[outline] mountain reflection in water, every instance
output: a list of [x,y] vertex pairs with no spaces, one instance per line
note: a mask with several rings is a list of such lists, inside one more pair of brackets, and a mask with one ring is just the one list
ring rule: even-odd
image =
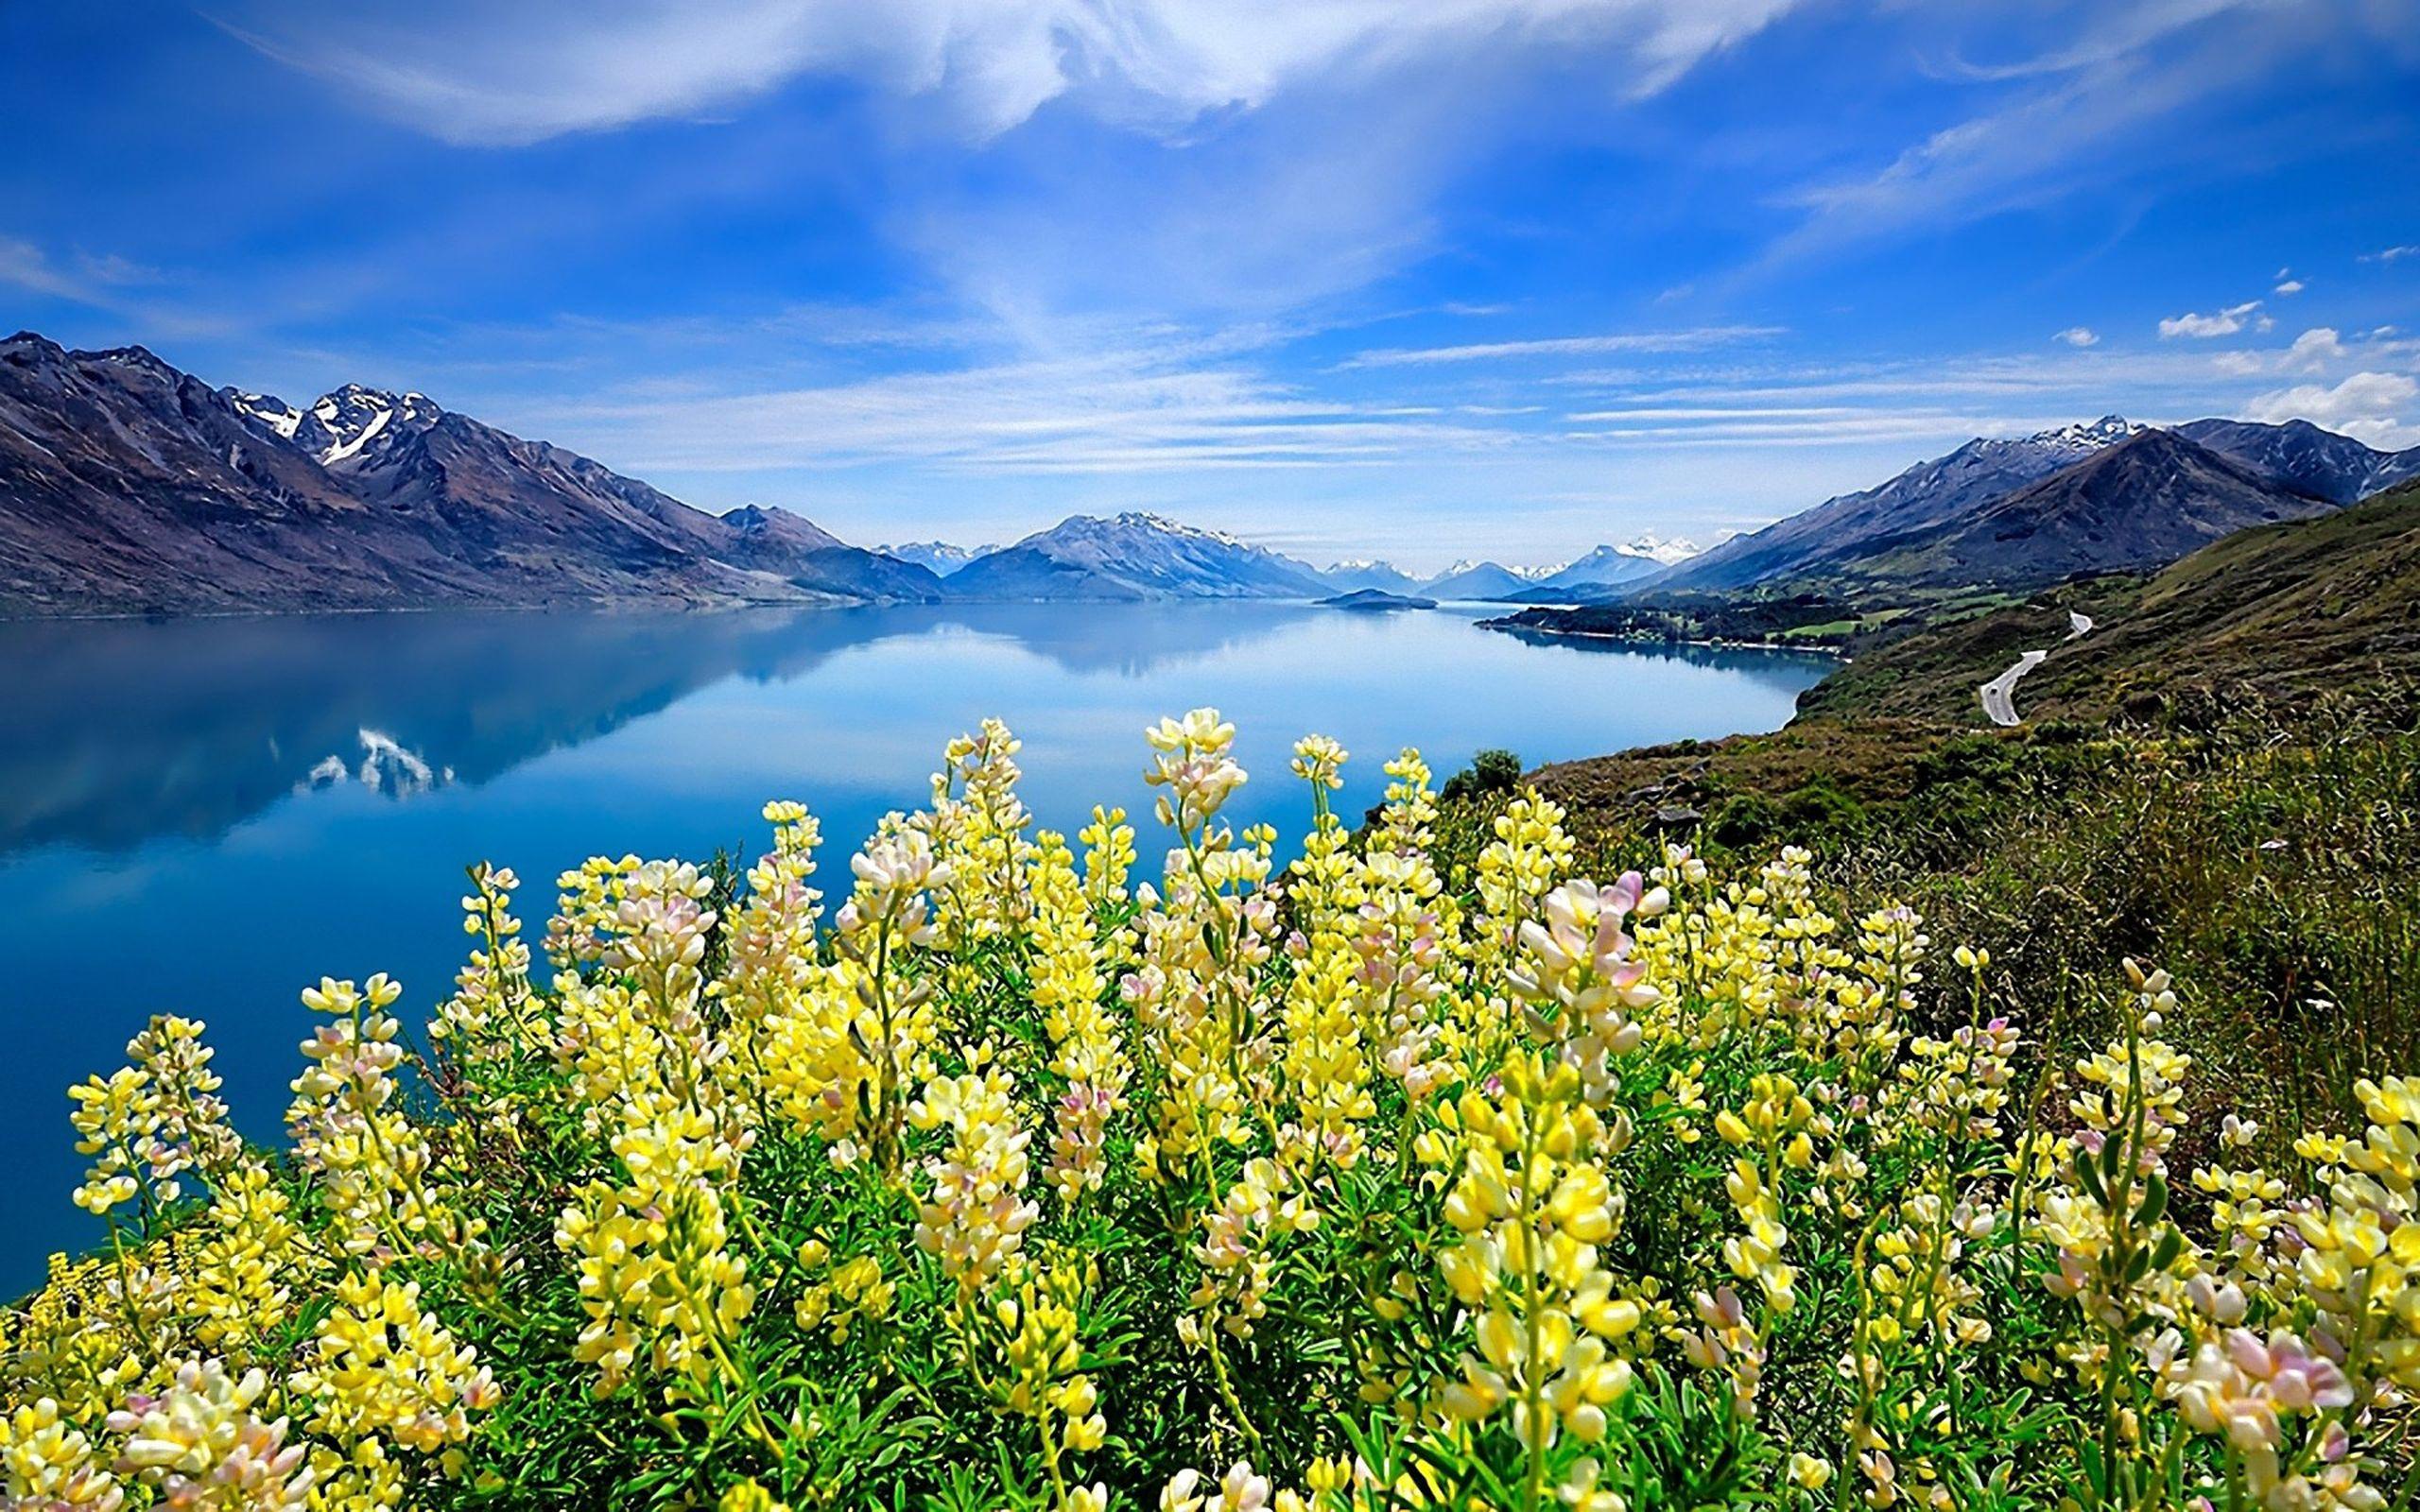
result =
[[8,1054],[0,1057],[0,1145],[19,1155],[0,1205],[0,1295],[33,1280],[46,1250],[94,1237],[66,1199],[78,1177],[63,1088],[122,1063],[125,1041],[154,1012],[204,1017],[240,1127],[273,1141],[308,1019],[295,993],[322,975],[395,974],[413,1022],[444,995],[460,962],[461,867],[485,857],[519,871],[523,916],[544,920],[558,872],[594,851],[702,857],[761,847],[763,801],[796,797],[823,819],[826,885],[886,810],[922,805],[943,742],[994,713],[1024,738],[1025,797],[1042,824],[1072,833],[1098,801],[1133,813],[1146,875],[1158,869],[1141,729],[1159,715],[1214,703],[1239,726],[1238,757],[1253,775],[1228,815],[1299,832],[1308,804],[1286,770],[1291,742],[1311,730],[1337,736],[1354,754],[1338,808],[1355,814],[1381,797],[1385,758],[1416,742],[1443,779],[1482,747],[1508,746],[1532,765],[1650,742],[1777,727],[1826,662],[1776,653],[1523,641],[1474,626],[1479,609],[1364,616],[1297,604],[1027,605],[710,612],[449,613],[0,625],[0,960],[9,967]]
[[[709,612],[469,612],[0,624],[0,685],[16,715],[0,726],[0,855],[55,843],[117,852],[164,834],[212,840],[295,791],[354,782],[401,799],[444,784],[479,784],[544,753],[593,740],[730,677],[771,682],[800,679],[838,653],[889,640],[972,635],[1010,642],[1069,673],[1139,678],[1166,664],[1245,644],[1327,611],[1307,606],[1237,602],[1183,607],[990,605]],[[1538,647],[1720,668],[1793,694],[1808,682],[1806,661],[1769,653],[1518,635]]]

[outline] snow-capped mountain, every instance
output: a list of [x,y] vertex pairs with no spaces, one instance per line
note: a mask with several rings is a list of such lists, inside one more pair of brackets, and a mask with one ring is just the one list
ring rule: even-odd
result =
[[36,614],[226,609],[395,608],[467,603],[526,605],[617,599],[820,603],[844,599],[940,597],[940,581],[923,569],[845,546],[800,517],[761,510],[718,519],[565,449],[524,439],[441,407],[421,395],[346,386],[300,409],[271,395],[212,387],[140,348],[72,352],[30,332],[0,341],[0,558],[19,564],[0,589],[0,611]]
[[2073,423],[2036,433],[2021,439],[2019,443],[2065,450],[2079,458],[2152,428],[2116,415],[2106,415],[2096,421]]
[[1541,589],[1599,588],[1640,581],[1698,555],[1698,548],[1685,541],[1667,541],[1646,534],[1624,545],[1601,545],[1537,581]]
[[1676,567],[1656,584],[1661,589],[1731,589],[1814,571],[1862,552],[1870,542],[1909,532],[1933,529],[2140,434],[2147,428],[2116,415],[2014,438],[1979,438],[1941,457],[1917,464],[1876,488],[1841,495],[1749,535],[1737,536]]
[[1490,560],[1457,561],[1441,574],[1420,585],[1419,592],[1426,596],[1450,601],[1481,602],[1506,601],[1539,583],[1542,574],[1550,574],[1554,568],[1513,569]]
[[1662,539],[1650,532],[1637,537],[1626,545],[1615,549],[1627,556],[1641,557],[1664,566],[1671,566],[1702,554],[1706,549],[1685,538]]
[[1063,599],[1122,600],[1190,597],[1318,598],[1335,592],[1307,566],[1224,533],[1181,524],[1137,510],[1107,518],[1078,515],[976,560],[953,576],[948,586],[958,596],[1017,600]]
[[443,416],[443,410],[417,391],[396,394],[350,383],[318,399],[306,409],[298,409],[278,397],[223,388],[222,395],[253,423],[311,455],[324,466],[333,466],[359,455],[383,439],[388,443],[433,424]]
[[1342,593],[1369,590],[1398,593],[1409,592],[1418,586],[1417,580],[1390,562],[1372,559],[1339,560],[1319,571],[1318,576],[1334,593]]
[[962,546],[937,541],[874,546],[871,549],[881,554],[921,566],[942,577],[946,578],[976,560],[999,549],[996,544]]

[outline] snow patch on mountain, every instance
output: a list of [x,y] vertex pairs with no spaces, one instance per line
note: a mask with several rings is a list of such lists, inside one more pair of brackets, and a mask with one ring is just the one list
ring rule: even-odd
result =
[[410,391],[400,395],[357,385],[348,385],[320,397],[310,408],[307,426],[300,421],[290,438],[313,452],[322,465],[333,466],[363,453],[376,438],[434,422],[443,411],[424,395]]
[[303,420],[303,412],[273,396],[231,390],[227,396],[239,411],[250,419],[267,427],[283,439],[292,440]]
[[965,547],[937,540],[879,545],[871,549],[880,554],[925,567],[940,576],[946,577],[979,558],[1000,549],[996,542]]

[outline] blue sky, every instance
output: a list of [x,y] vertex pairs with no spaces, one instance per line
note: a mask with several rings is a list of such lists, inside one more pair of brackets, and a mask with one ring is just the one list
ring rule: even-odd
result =
[[95,4],[0,7],[0,318],[85,347],[139,341],[205,377],[302,400],[348,380],[417,390],[512,431],[566,444],[708,508],[781,504],[858,541],[1011,539],[1072,512],[1150,507],[1311,558],[1562,559],[1600,541],[1750,527],[1962,441],[2096,417],[2303,416],[2388,447],[2420,445],[2420,12],[2411,0],[446,0],[342,11],[262,0]]

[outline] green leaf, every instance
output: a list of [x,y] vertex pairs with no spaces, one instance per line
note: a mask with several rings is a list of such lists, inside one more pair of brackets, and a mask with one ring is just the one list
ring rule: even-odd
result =
[[2169,1198],[2169,1187],[2162,1173],[2155,1171],[2151,1174],[2146,1182],[2143,1200],[2135,1211],[2135,1222],[2146,1227],[2157,1224],[2165,1213]]

